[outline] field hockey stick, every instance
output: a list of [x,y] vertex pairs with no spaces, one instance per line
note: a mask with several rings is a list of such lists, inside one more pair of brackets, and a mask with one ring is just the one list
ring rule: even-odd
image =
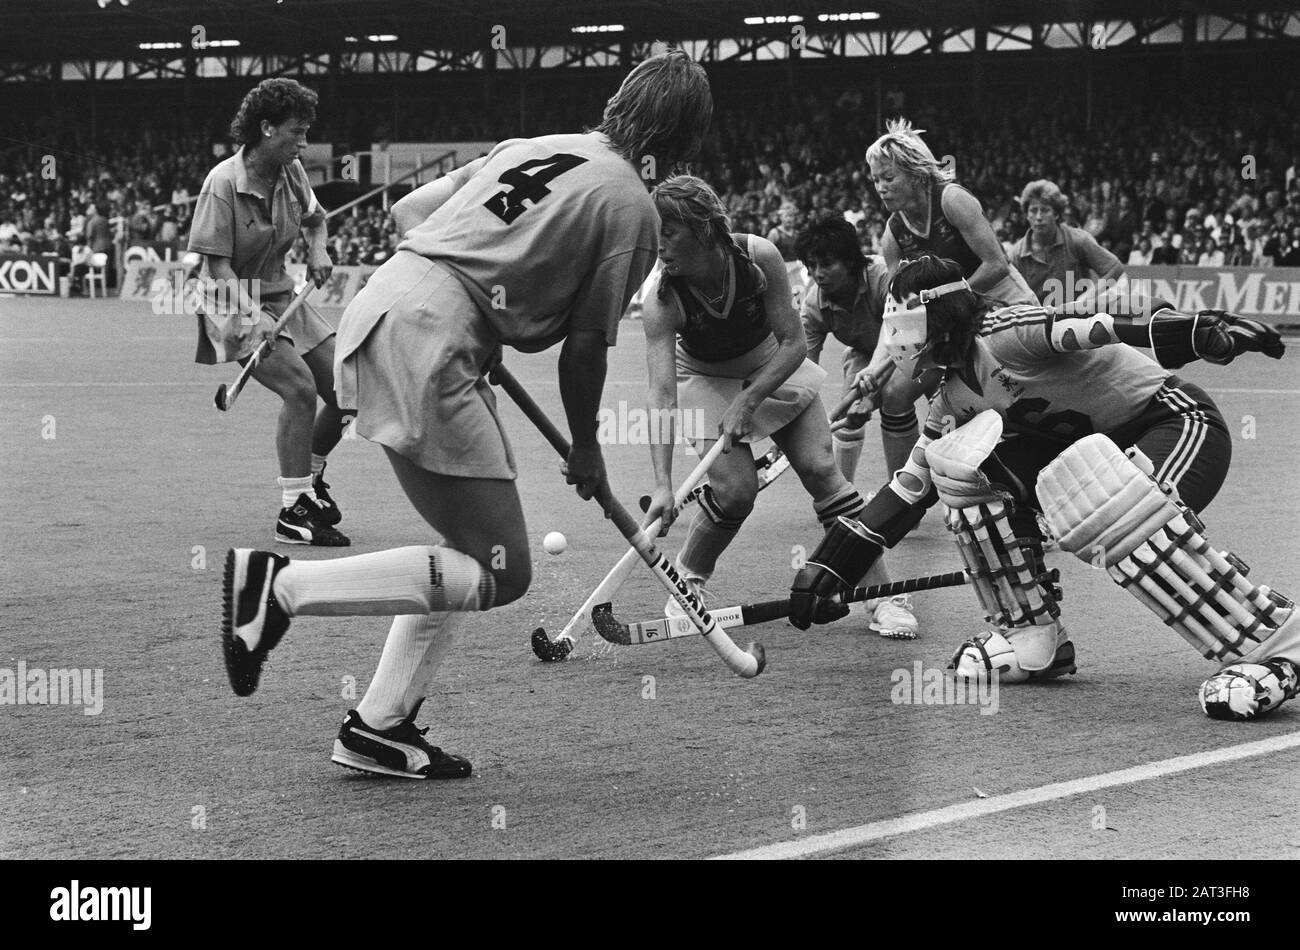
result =
[[[859,386],[853,386],[831,413],[830,420],[832,433],[848,426],[847,416],[852,406],[864,397]],[[895,364],[891,360],[872,376],[874,384],[871,404],[863,415],[863,422],[869,421],[874,411],[879,408],[881,389],[892,374]]]
[[[531,646],[536,656],[545,662],[561,661],[569,655],[576,642],[578,632],[591,624],[591,610],[594,605],[611,601],[626,581],[641,558],[635,548],[629,548],[573,616],[555,639],[551,640],[544,627],[535,628],[531,636]],[[759,493],[789,468],[789,462],[778,447],[774,446],[756,461]],[[678,490],[673,511],[675,519],[702,495],[705,485],[697,484],[683,498],[682,493],[693,479],[689,477]],[[640,498],[641,511],[647,511],[652,497],[647,494]],[[643,528],[652,537],[657,535],[658,523]],[[720,451],[719,441],[715,443],[715,450]]]
[[[631,573],[639,559],[638,551],[630,547],[616,565],[596,587],[554,641],[550,639],[543,627],[536,628],[531,635],[531,643],[534,654],[543,661],[552,662],[563,660],[573,650],[578,630],[591,623],[591,610],[595,605],[611,601]],[[718,440],[687,478],[682,482],[674,496],[673,518],[703,493],[701,482],[716,459],[722,453],[723,443]],[[640,527],[650,537],[656,537],[662,524],[662,517]],[[643,511],[649,507],[650,495],[641,498]]]
[[[614,618],[608,604],[595,609],[606,613],[605,623],[596,625],[600,635],[611,643],[620,645],[643,644],[696,635],[700,632],[681,618],[659,618],[641,622],[623,623]],[[857,588],[836,598],[843,604],[944,587],[961,586],[970,582],[964,570]],[[789,598],[746,605],[718,608],[711,612],[719,627],[729,628],[745,626],[787,618],[790,610]]]
[[[630,548],[589,596],[555,639],[551,640],[544,627],[535,628],[531,636],[531,646],[536,656],[545,662],[553,662],[565,659],[572,651],[578,631],[593,623],[592,610],[595,605],[611,602],[631,573],[640,557],[635,548]],[[789,460],[778,446],[774,445],[755,462],[760,493],[791,467]],[[862,395],[854,387],[842,400],[831,415],[831,421],[842,417]],[[701,485],[676,502],[674,509],[674,517],[699,498],[705,486]],[[650,495],[643,495],[639,502],[643,511],[647,510],[650,500]],[[645,530],[653,537],[657,533],[657,525]]]
[[[630,514],[612,495],[606,481],[600,487],[594,497],[624,537],[638,552],[651,571],[682,607],[709,644],[733,672],[742,677],[751,678],[761,673],[765,665],[765,653],[761,644],[751,643],[743,652],[727,635],[681,579],[669,559],[657,551],[651,538],[639,528]],[[572,451],[569,443],[509,371],[499,364],[490,376],[511,398],[563,458],[567,459]],[[593,610],[593,623],[599,629],[602,605]]]
[[[264,340],[254,351],[252,355],[241,369],[230,388],[224,383],[219,386],[214,399],[216,407],[221,411],[228,411],[232,406],[254,371],[266,354],[270,351],[274,334],[270,340]],[[309,280],[302,290],[297,293],[275,324],[274,333],[278,334],[287,322],[302,305],[316,286]]]

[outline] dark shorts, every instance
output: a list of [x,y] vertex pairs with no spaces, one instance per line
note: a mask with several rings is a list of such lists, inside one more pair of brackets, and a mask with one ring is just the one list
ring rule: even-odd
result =
[[[1232,453],[1231,436],[1222,416],[1211,397],[1199,387],[1171,375],[1137,418],[1107,434],[1121,450],[1136,446],[1153,462],[1156,482],[1172,484],[1184,504],[1199,514],[1210,504],[1226,480]],[[982,467],[992,481],[1006,485],[1020,502],[1039,508],[1034,489],[1039,472],[1062,452],[1062,444],[1025,435],[1014,435],[1004,439]]]

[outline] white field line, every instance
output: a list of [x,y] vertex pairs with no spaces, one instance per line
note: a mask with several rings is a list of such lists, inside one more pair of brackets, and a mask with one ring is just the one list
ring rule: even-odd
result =
[[1300,731],[1262,740],[1172,758],[1074,780],[1056,783],[861,825],[836,831],[717,856],[712,860],[763,860],[800,858],[829,853],[900,835],[984,817],[1010,810],[1248,758],[1300,748]]

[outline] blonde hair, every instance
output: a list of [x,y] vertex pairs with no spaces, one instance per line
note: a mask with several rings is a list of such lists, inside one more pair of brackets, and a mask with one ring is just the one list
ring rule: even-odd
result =
[[866,153],[866,162],[890,160],[899,172],[915,180],[931,184],[952,181],[954,176],[951,171],[941,166],[928,146],[920,136],[925,130],[913,129],[909,120],[901,118],[887,122],[887,131],[870,146]]
[[630,72],[614,95],[607,101],[602,121],[594,130],[605,134],[622,157],[636,163],[649,155],[658,167],[651,172],[651,178],[662,178],[676,165],[695,157],[711,122],[713,107],[710,84],[703,68],[680,49],[670,48],[640,63]]

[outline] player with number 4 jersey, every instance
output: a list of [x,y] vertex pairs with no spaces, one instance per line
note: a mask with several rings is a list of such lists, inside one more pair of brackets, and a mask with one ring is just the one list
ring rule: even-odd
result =
[[292,562],[262,552],[231,550],[226,566],[223,642],[231,684],[241,696],[256,690],[263,661],[296,616],[391,615],[393,620],[377,670],[358,708],[347,713],[334,747],[333,762],[370,773],[417,779],[467,777],[471,763],[428,744],[414,721],[465,612],[489,610],[522,597],[532,581],[529,542],[518,492],[514,457],[485,375],[499,362],[503,345],[534,353],[561,341],[558,387],[572,436],[564,473],[584,500],[609,489],[597,436],[597,412],[620,317],[655,260],[657,218],[647,187],[698,152],[712,116],[712,96],[705,71],[679,50],[667,50],[636,66],[607,104],[601,125],[589,133],[504,141],[484,157],[414,191],[394,205],[393,217],[404,240],[347,308],[340,322],[335,370],[340,404],[355,413],[357,432],[382,446],[419,520],[442,540],[336,560]]
[[[1232,439],[1214,402],[1205,391],[1169,372],[1197,358],[1224,365],[1247,351],[1281,359],[1285,348],[1276,329],[1219,310],[1182,314],[1163,301],[1121,300],[1127,313],[1067,313],[1044,307],[1009,307],[987,313],[954,261],[925,256],[899,267],[884,320],[887,345],[899,371],[911,376],[938,368],[943,380],[911,457],[856,522],[842,519],[796,579],[792,592],[792,622],[805,627],[827,613],[823,604],[916,526],[924,510],[939,500],[991,629],[959,646],[950,666],[960,678],[997,675],[1003,684],[1053,678],[1075,671],[1075,648],[1060,620],[1057,572],[1047,572],[1036,514],[1041,511],[1063,548],[1106,572],[1221,669],[1201,686],[1201,707],[1213,718],[1246,719],[1269,712],[1300,691],[1300,623],[1291,600],[1246,579],[1247,565],[1207,543],[1198,514],[1211,502],[1226,479]],[[1133,347],[1149,348],[1154,361]]]

